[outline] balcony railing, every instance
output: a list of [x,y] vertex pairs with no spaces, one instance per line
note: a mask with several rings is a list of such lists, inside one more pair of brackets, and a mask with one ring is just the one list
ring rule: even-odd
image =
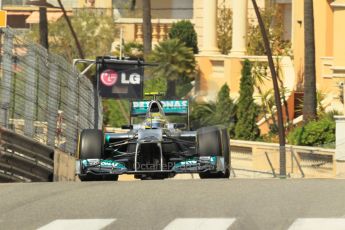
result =
[[4,0],[2,2],[4,7],[5,6],[9,5],[13,6],[22,6],[26,5],[26,1],[28,0]]
[[[2,0],[3,6],[29,6],[29,5],[25,3],[29,0]],[[76,1],[63,1],[64,7],[69,10],[73,8],[73,7],[77,7],[78,2]],[[57,6],[59,5],[57,1],[58,0],[47,0],[47,2],[55,6]]]

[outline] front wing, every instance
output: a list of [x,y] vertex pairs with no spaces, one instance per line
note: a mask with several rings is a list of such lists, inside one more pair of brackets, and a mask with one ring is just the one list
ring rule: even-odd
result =
[[76,161],[76,173],[80,175],[102,175],[115,174],[119,175],[124,174],[134,174],[157,173],[174,173],[172,174],[186,173],[216,172],[225,171],[226,167],[224,163],[224,157],[220,156],[201,156],[197,157],[193,157],[185,159],[181,161],[173,162],[169,162],[165,165],[157,164],[141,164],[140,166],[128,168],[121,162],[109,159],[85,159]]

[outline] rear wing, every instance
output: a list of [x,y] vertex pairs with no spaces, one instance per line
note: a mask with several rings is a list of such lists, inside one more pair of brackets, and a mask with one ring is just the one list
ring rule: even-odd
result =
[[[176,116],[186,116],[187,118],[187,125],[189,130],[189,101],[187,100],[160,100],[164,114],[167,116],[175,115]],[[132,100],[130,106],[130,118],[136,117],[145,116],[147,112],[149,106],[150,100]]]
[[[164,112],[166,116],[173,115],[184,115],[188,116],[189,114],[189,101],[187,100],[161,100],[162,107]],[[148,100],[136,100],[131,102],[130,116],[133,117],[146,115],[150,101]]]

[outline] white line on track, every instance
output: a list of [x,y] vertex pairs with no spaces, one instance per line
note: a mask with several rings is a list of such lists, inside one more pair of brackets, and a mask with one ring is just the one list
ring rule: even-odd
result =
[[59,230],[64,229],[83,230],[99,230],[107,226],[117,220],[115,219],[59,219],[53,221],[46,225],[38,229],[39,230]]
[[208,229],[217,230],[225,230],[229,228],[235,221],[237,219],[233,218],[176,218],[176,219],[169,223],[164,229],[165,230],[177,230],[175,229],[182,230],[210,230]]
[[334,230],[345,230],[345,218],[298,218],[298,219],[294,221],[294,223],[290,226],[289,230],[323,230],[327,229]]

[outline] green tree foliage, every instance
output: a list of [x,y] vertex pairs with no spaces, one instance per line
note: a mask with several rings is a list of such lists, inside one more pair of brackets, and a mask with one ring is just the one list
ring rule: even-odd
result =
[[230,89],[228,85],[224,84],[218,93],[217,97],[216,110],[216,115],[214,119],[220,124],[224,124],[229,125],[234,119],[236,115],[237,114],[233,113],[234,109],[234,104],[230,97]]
[[103,123],[105,126],[116,127],[121,127],[122,125],[129,124],[129,104],[128,100],[119,100],[107,99],[103,99]]
[[196,64],[194,55],[192,49],[185,46],[180,40],[176,39],[169,39],[159,43],[152,52],[150,60],[158,64],[158,65],[152,73],[154,77],[164,77],[167,82],[167,91],[166,96],[169,98],[174,98],[177,96],[176,91],[176,86],[179,80],[184,80],[186,76],[189,80],[194,78]]
[[[277,11],[277,4],[273,4],[261,10],[261,15],[268,32],[268,37],[271,43],[271,47],[273,55],[290,55],[291,47],[290,42],[284,40],[283,36],[284,32],[284,29],[282,21],[282,14]],[[266,55],[264,44],[259,26],[258,24],[250,23],[248,30],[247,47],[247,51],[249,55]]]
[[227,84],[224,84],[218,93],[216,103],[201,103],[199,104],[195,103],[192,107],[191,120],[192,124],[192,128],[195,129],[205,126],[214,125],[223,125],[228,127],[231,136],[235,135],[234,134],[234,123],[236,120],[236,105],[230,97],[230,90]]
[[[71,18],[72,25],[77,35],[85,55],[88,58],[94,58],[97,56],[110,55],[111,45],[117,33],[116,27],[112,17],[103,15],[101,16],[95,14],[90,11],[88,12],[81,12]],[[58,54],[64,57],[70,62],[79,56],[71,33],[64,18],[63,17],[55,22],[49,23],[49,46],[52,53]],[[28,36],[32,40],[39,42],[39,31],[38,26],[34,26]]]
[[253,79],[251,75],[251,64],[249,60],[245,60],[242,71],[242,75],[240,85],[240,96],[238,102],[237,117],[237,121],[235,129],[235,136],[237,139],[250,140],[256,140],[260,134],[259,129],[256,123],[256,120],[258,113],[257,105],[254,102],[253,94],[254,92],[254,83]]
[[231,9],[226,7],[225,2],[224,0],[223,1],[222,6],[218,8],[217,21],[217,44],[219,49],[222,54],[227,54],[230,52],[232,45],[232,13]]
[[191,126],[193,130],[195,130],[204,126],[214,125],[214,121],[213,117],[215,116],[216,110],[216,103],[212,102],[204,103],[198,103],[194,102],[191,106],[191,113],[190,117],[191,121]]
[[311,121],[301,127],[296,128],[291,132],[289,133],[288,137],[289,143],[294,145],[317,146],[327,146],[334,145],[335,141],[335,121],[330,116],[326,116],[321,119],[317,121]]
[[[144,55],[143,54],[143,44],[133,41],[129,42],[127,42],[123,44],[122,56],[125,57],[132,59],[143,59]],[[120,45],[118,45],[113,53],[114,56],[120,56]]]
[[169,38],[172,39],[178,39],[183,42],[184,42],[187,47],[192,48],[194,54],[198,53],[197,35],[194,29],[194,27],[192,23],[188,20],[182,20],[173,24],[169,32]]
[[145,79],[144,86],[144,93],[157,92],[166,92],[167,87],[167,83],[166,78],[165,78],[161,76],[155,76],[150,78],[146,80]]

